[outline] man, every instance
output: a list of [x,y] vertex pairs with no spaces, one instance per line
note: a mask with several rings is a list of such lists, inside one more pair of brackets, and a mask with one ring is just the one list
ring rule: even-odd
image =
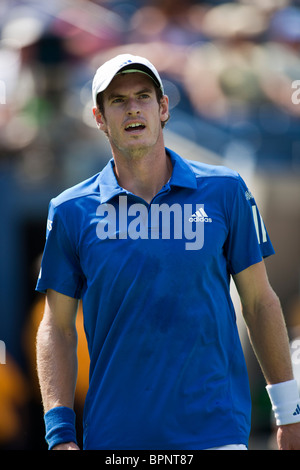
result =
[[144,58],[121,54],[98,69],[93,82],[94,115],[98,126],[108,136],[113,158],[99,174],[59,195],[50,204],[47,237],[37,289],[46,293],[45,313],[37,336],[38,371],[45,414],[46,438],[50,449],[77,449],[73,405],[77,366],[75,317],[79,298],[83,300],[84,322],[90,357],[90,383],[85,405],[83,449],[176,449],[247,448],[251,410],[248,379],[229,290],[230,275],[235,279],[250,337],[265,376],[278,425],[278,442],[281,449],[300,449],[299,396],[292,372],[287,334],[279,302],[267,279],[263,258],[274,253],[272,246],[252,195],[238,174],[226,168],[188,162],[164,146],[163,127],[169,116],[168,99],[164,94],[162,82],[154,66]]

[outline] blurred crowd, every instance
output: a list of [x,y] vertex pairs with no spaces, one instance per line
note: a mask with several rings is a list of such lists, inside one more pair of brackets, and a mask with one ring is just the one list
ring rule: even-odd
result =
[[[171,119],[167,126],[169,130],[208,149],[227,161],[238,152],[240,161],[266,172],[300,172],[300,105],[292,101],[293,83],[300,79],[300,0],[242,0],[232,1],[210,0],[53,0],[46,2],[35,0],[2,0],[0,4],[0,215],[0,339],[6,343],[6,365],[0,365],[0,448],[44,448],[40,401],[34,366],[34,336],[43,307],[43,299],[34,294],[38,260],[43,248],[46,213],[49,199],[65,188],[101,170],[110,157],[107,141],[94,124],[92,110],[91,82],[96,69],[105,61],[116,54],[126,52],[144,56],[154,63],[162,76],[171,105]],[[87,379],[86,375],[88,360],[84,342],[80,354],[83,366],[78,385],[77,405],[80,418]]]

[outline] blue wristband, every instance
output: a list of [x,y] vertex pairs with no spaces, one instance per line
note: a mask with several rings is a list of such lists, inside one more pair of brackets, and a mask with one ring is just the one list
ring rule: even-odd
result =
[[46,429],[46,434],[45,438],[48,445],[48,449],[51,450],[55,446],[59,444],[69,442],[73,442],[77,444],[75,423],[76,417],[75,412],[70,408],[61,406],[50,409],[44,416],[44,420]]

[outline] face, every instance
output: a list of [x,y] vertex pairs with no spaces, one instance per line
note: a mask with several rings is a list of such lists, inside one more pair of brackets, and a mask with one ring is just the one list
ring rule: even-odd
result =
[[96,120],[100,129],[104,131],[107,135],[114,153],[119,152],[126,154],[138,153],[157,145],[162,141],[162,131],[161,122],[166,121],[168,117],[168,100],[167,96],[163,96],[162,100],[158,104],[154,84],[150,77],[144,74],[138,73],[130,73],[116,76],[108,87],[103,93],[104,114],[101,114],[97,107],[93,110]]

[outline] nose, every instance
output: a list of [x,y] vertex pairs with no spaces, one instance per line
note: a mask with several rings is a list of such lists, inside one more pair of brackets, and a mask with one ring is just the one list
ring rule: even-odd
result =
[[141,114],[140,113],[140,107],[138,102],[136,99],[132,98],[133,99],[129,99],[127,103],[127,109],[126,111],[129,116],[133,116]]

